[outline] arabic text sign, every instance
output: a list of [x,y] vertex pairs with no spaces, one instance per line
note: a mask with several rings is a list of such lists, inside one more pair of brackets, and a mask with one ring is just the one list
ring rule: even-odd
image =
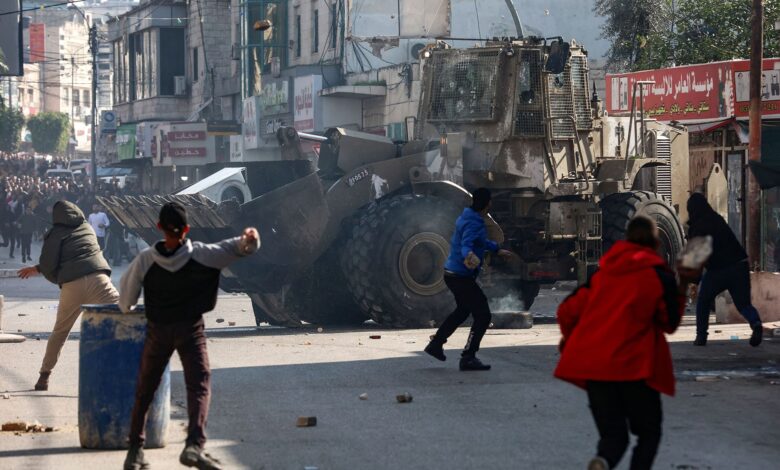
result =
[[207,149],[204,147],[187,147],[183,148],[170,148],[169,153],[171,157],[206,157],[208,153]]
[[[651,81],[655,84],[644,86],[644,110],[650,116],[662,121],[697,121],[731,116],[733,112],[733,87],[731,83],[731,62],[704,64],[607,76],[606,84],[607,90],[607,109],[612,114],[630,111],[636,81]],[[639,109],[639,86],[636,90],[636,108]]]
[[274,82],[267,84],[263,86],[261,98],[263,105],[263,115],[270,115],[283,114],[288,112],[289,88],[289,81],[283,81],[278,83]]
[[322,77],[313,75],[311,76],[299,77],[295,78],[294,87],[294,126],[298,131],[305,132],[314,131],[316,127],[315,122],[315,100],[319,98],[318,94],[322,87]]
[[206,140],[206,131],[172,131],[167,134],[169,141],[201,141]]
[[257,112],[259,97],[255,96],[251,96],[246,98],[243,103],[243,122],[242,129],[244,141],[244,147],[250,149],[258,148],[259,121],[259,117]]

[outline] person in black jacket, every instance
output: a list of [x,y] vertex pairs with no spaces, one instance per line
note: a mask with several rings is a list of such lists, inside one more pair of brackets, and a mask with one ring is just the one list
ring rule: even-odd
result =
[[705,265],[706,270],[700,283],[696,309],[697,334],[694,344],[698,346],[706,346],[709,316],[712,304],[718,294],[726,290],[730,293],[737,309],[748,322],[752,330],[750,341],[751,346],[757,346],[762,342],[763,328],[759,313],[751,302],[750,270],[748,260],[748,255],[725,220],[710,206],[703,194],[694,192],[689,199],[687,206],[689,217],[688,237],[692,238],[710,235],[713,239],[713,253]]
[[246,228],[241,236],[211,244],[192,242],[186,238],[189,228],[185,208],[174,201],[164,205],[160,212],[158,227],[163,233],[164,239],[139,254],[132,262],[121,280],[120,309],[127,313],[137,301],[143,288],[144,293],[145,311],[148,321],[136,391],[135,402],[132,412],[129,438],[130,446],[124,465],[124,470],[140,470],[148,467],[143,451],[146,414],[174,349],[178,352],[184,371],[187,393],[189,424],[185,449],[180,456],[180,462],[186,466],[212,470],[220,469],[219,462],[203,451],[206,440],[205,430],[210,398],[210,372],[203,314],[213,310],[216,304],[221,269],[243,257],[255,253],[261,244],[256,228]]

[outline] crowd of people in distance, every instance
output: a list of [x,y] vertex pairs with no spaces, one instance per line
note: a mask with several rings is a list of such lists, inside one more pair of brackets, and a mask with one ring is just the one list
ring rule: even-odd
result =
[[[138,192],[130,184],[121,187],[116,179],[109,181],[99,181],[94,191],[85,172],[80,172],[82,177],[66,178],[46,175],[49,169],[67,169],[69,159],[59,157],[48,159],[21,154],[0,156],[0,248],[9,249],[5,254],[0,251],[0,255],[14,260],[19,254],[22,263],[31,262],[31,242],[42,240],[44,234],[50,228],[52,206],[58,201],[62,200],[74,203],[86,214],[91,214],[95,205],[97,195],[102,197],[134,195]],[[127,235],[120,224],[109,223],[106,227],[108,234],[106,238],[106,255],[112,262],[120,263],[123,258],[130,259],[126,244]]]

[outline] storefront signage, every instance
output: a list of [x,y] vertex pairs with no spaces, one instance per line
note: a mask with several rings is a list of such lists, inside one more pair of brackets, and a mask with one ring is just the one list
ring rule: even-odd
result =
[[244,147],[248,149],[253,149],[258,148],[259,120],[258,111],[259,97],[255,96],[247,97],[243,102],[243,119],[242,132],[244,140]]
[[289,108],[288,104],[289,100],[289,81],[283,81],[281,82],[274,82],[264,85],[262,89],[261,99],[263,107],[263,115],[269,115],[283,114],[289,112]]
[[[655,84],[644,86],[644,110],[647,115],[661,121],[676,121],[688,123],[726,119],[734,117],[744,119],[748,117],[750,108],[749,91],[750,74],[748,60],[730,61],[677,67],[624,74],[606,75],[607,111],[611,114],[629,113],[631,109],[632,96],[636,96],[636,110],[639,110],[640,93],[638,85],[635,92],[634,86],[637,81],[651,81]],[[762,85],[762,116],[767,117],[780,117],[780,59],[766,59],[763,64]]]
[[207,149],[204,147],[187,147],[183,148],[169,148],[169,155],[172,157],[206,157],[208,153]]
[[322,88],[322,77],[318,75],[299,77],[295,78],[294,87],[294,126],[298,131],[305,132],[315,131],[316,127],[316,105],[319,100],[319,92]]
[[120,160],[132,159],[135,158],[136,150],[136,124],[129,124],[127,125],[123,125],[118,128],[116,133],[117,155]]
[[206,131],[173,131],[168,133],[168,141],[202,141],[206,139]]

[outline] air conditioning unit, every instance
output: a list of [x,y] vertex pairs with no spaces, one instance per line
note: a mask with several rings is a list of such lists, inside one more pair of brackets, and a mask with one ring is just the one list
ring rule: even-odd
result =
[[174,92],[175,96],[185,96],[187,88],[186,84],[186,80],[185,76],[174,76]]

